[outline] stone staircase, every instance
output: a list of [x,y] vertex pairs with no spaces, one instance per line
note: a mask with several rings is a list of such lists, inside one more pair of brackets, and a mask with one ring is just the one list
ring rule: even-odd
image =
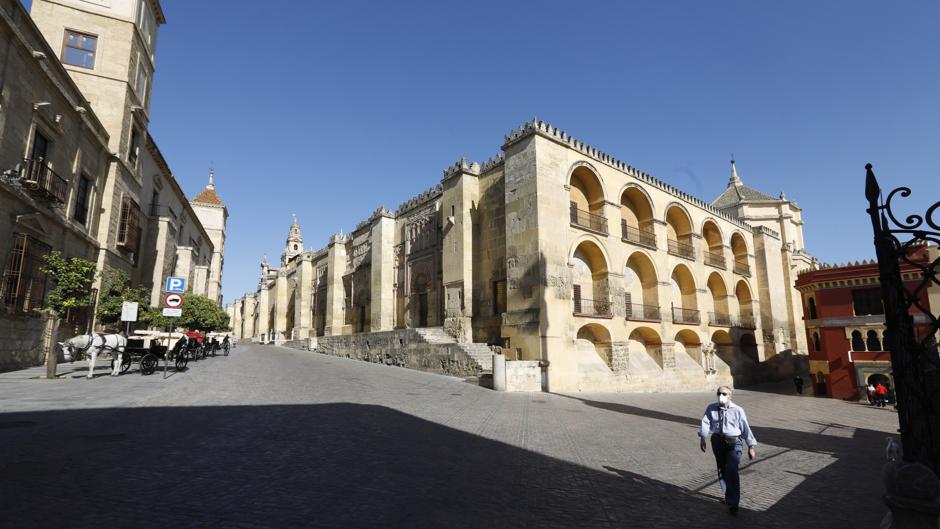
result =
[[457,340],[445,332],[442,327],[429,327],[427,328],[418,328],[414,329],[425,342],[431,344],[444,344],[453,345],[463,351],[475,361],[479,364],[484,373],[492,373],[493,363],[492,357],[493,353],[487,345],[482,343],[458,343]]

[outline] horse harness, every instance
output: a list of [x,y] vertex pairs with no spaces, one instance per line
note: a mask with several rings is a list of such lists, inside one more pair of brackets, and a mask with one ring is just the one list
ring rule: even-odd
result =
[[102,340],[102,344],[99,348],[100,351],[107,351],[112,352],[117,350],[116,348],[108,345],[107,342],[106,335],[102,333],[90,333],[87,335],[90,338],[87,344],[84,348],[80,350],[81,356],[78,360],[84,359],[87,355],[90,349],[94,344],[94,340],[96,336]]

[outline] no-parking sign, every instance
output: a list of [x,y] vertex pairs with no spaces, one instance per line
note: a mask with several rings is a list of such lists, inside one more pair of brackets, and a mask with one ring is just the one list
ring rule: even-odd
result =
[[164,303],[165,307],[170,308],[178,308],[182,305],[184,300],[183,295],[175,293],[171,293],[164,296]]

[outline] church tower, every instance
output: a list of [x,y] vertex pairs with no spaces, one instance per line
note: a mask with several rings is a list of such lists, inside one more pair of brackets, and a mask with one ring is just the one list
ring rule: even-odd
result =
[[213,253],[211,257],[207,290],[207,297],[221,304],[222,300],[222,274],[224,263],[224,251],[228,211],[216,192],[214,182],[214,172],[210,167],[207,186],[191,201],[191,205],[196,215],[206,231],[213,245]]
[[292,259],[303,252],[303,241],[299,225],[297,219],[296,214],[294,214],[287,239],[286,240],[285,248],[281,260],[283,265],[285,265]]

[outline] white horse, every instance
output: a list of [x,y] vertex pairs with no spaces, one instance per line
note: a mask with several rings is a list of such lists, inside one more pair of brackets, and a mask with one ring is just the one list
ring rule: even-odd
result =
[[57,343],[62,349],[66,361],[73,362],[80,359],[84,356],[89,359],[88,373],[87,378],[93,378],[95,363],[98,355],[106,351],[110,352],[114,360],[111,376],[119,376],[123,357],[128,340],[124,336],[117,334],[90,334],[75,336],[64,342]]

